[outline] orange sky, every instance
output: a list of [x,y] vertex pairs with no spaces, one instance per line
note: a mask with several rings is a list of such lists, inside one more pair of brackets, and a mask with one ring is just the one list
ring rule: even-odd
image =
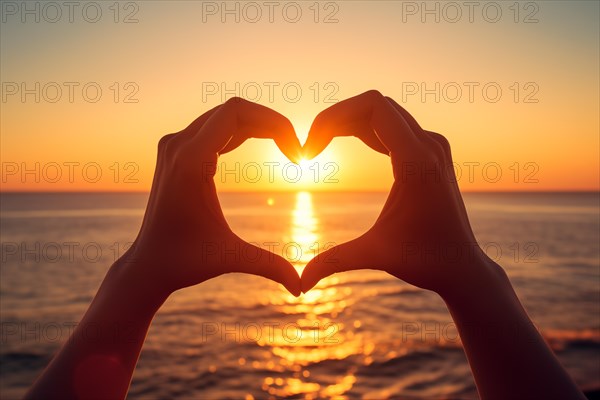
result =
[[[421,2],[319,2],[318,13],[312,2],[298,2],[300,12],[285,2],[270,15],[268,8],[250,9],[243,3],[228,3],[234,13],[225,14],[220,2],[137,2],[135,8],[121,2],[118,15],[104,2],[97,23],[91,10],[74,10],[72,24],[65,9],[59,19],[54,10],[40,8],[39,15],[21,15],[21,10],[3,9],[0,40],[2,88],[0,131],[3,191],[149,191],[154,167],[156,143],[161,136],[183,128],[196,117],[233,94],[253,99],[282,113],[292,120],[302,142],[314,116],[333,102],[374,87],[404,105],[425,128],[445,134],[451,143],[462,190],[599,190],[599,37],[598,2],[525,2],[512,9],[504,2],[497,18],[491,9],[460,10],[462,17],[455,22],[457,10],[443,7],[429,14],[419,9]],[[387,190],[392,178],[388,159],[367,149],[357,138],[336,139],[324,153],[300,170],[290,165],[270,141],[253,139],[222,159],[217,180],[220,190]]]

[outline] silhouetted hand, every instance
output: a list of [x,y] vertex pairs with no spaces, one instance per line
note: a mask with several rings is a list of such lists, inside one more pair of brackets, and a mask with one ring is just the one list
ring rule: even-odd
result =
[[369,91],[358,96],[342,101],[321,112],[314,120],[303,150],[306,157],[312,158],[320,153],[335,136],[357,136],[373,149],[391,156],[394,180],[388,199],[377,221],[367,232],[358,238],[330,249],[309,262],[302,275],[302,291],[307,291],[323,278],[334,273],[358,269],[380,269],[414,285],[438,292],[456,289],[471,275],[470,269],[474,259],[482,256],[471,229],[454,174],[449,143],[442,135],[423,130],[410,114],[393,100],[375,91]]
[[[81,398],[122,399],[126,397],[136,363],[154,315],[173,291],[202,282],[225,273],[242,272],[263,276],[281,283],[294,295],[300,295],[300,279],[292,265],[281,257],[243,241],[230,230],[221,210],[213,180],[218,155],[234,149],[251,137],[272,138],[284,154],[294,162],[299,158],[300,146],[291,123],[283,116],[268,108],[238,98],[234,98],[202,115],[183,131],[163,137],[159,142],[157,165],[145,216],[139,233],[133,245],[108,271],[90,306],[70,337],[26,394],[25,399],[77,399]],[[89,339],[85,331],[90,325],[98,334]]]
[[[384,208],[372,228],[359,238],[335,247],[319,255],[309,262],[302,275],[302,288],[305,293],[321,279],[336,272],[365,268],[383,270],[411,284],[437,292],[445,301],[456,325],[482,399],[586,399],[558,361],[522,307],[503,269],[486,256],[476,243],[455,178],[449,144],[443,136],[422,129],[412,116],[393,100],[374,90],[334,105],[316,116],[304,147],[305,156],[311,158],[320,153],[336,135],[355,135],[375,150],[391,155],[394,183]],[[508,329],[512,334],[499,335]]]
[[239,98],[234,98],[202,115],[181,132],[164,136],[159,142],[157,166],[146,212],[140,232],[131,249],[123,257],[128,268],[136,268],[140,278],[152,285],[151,290],[171,292],[184,287],[194,285],[225,273],[240,272],[259,275],[281,283],[294,295],[300,295],[300,282],[297,272],[290,263],[283,258],[270,252],[247,243],[232,232],[223,215],[217,196],[213,177],[215,173],[218,155],[233,150],[250,137],[272,138],[284,154],[292,161],[297,161],[300,153],[300,146],[292,125],[287,118],[268,108]]

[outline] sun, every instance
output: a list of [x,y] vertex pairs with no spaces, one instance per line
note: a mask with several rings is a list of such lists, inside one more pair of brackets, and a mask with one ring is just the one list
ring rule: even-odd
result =
[[321,166],[319,162],[314,160],[309,160],[305,158],[301,158],[298,163],[301,173],[301,178],[299,181],[300,184],[307,185],[318,184],[321,175],[320,170]]
[[[329,184],[339,180],[339,169],[338,157],[332,145],[312,159],[309,159],[301,153],[299,158],[294,160],[288,159],[278,147],[273,144],[269,153],[268,166],[264,170],[266,171],[265,176],[269,183],[274,183],[284,190],[292,190],[296,191],[309,190],[321,191],[322,190],[337,189],[337,186]],[[293,123],[301,145],[306,139],[310,124],[301,122]]]
[[298,164],[303,170],[308,169],[308,167],[312,165],[314,162],[311,161],[313,160],[309,160],[304,157],[303,157],[299,160]]

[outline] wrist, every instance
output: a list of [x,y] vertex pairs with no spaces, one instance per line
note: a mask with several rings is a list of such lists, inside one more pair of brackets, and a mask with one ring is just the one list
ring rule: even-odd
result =
[[108,271],[102,285],[101,291],[105,288],[106,296],[110,296],[113,300],[118,300],[134,313],[141,316],[153,316],[167,299],[171,293],[163,288],[153,277],[151,273],[143,273],[144,266],[122,257],[113,264]]
[[460,269],[460,276],[457,277],[455,284],[446,286],[437,292],[448,305],[466,303],[471,303],[480,301],[484,298],[504,296],[513,293],[512,286],[503,268],[484,254],[482,254]]

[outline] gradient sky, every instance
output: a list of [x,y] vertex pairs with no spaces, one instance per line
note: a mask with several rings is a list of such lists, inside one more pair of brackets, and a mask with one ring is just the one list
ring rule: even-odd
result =
[[[271,22],[264,2],[257,2],[263,15],[257,19],[256,7],[238,3],[240,23],[234,14],[222,15],[222,2],[178,1],[120,2],[117,16],[111,2],[100,3],[102,15],[95,24],[96,10],[79,3],[70,22],[66,7],[59,19],[54,8],[40,8],[39,23],[33,14],[21,15],[23,7],[35,8],[35,2],[3,2],[0,47],[2,94],[0,126],[1,132],[2,190],[113,191],[144,191],[150,188],[155,162],[156,143],[161,136],[178,130],[226,98],[222,85],[254,100],[257,86],[263,93],[257,101],[286,115],[294,124],[303,143],[314,115],[331,104],[324,100],[340,100],[374,87],[404,105],[426,129],[442,133],[450,140],[462,190],[599,190],[599,46],[599,1],[581,1],[500,2],[501,17],[491,2],[477,2],[470,22],[469,9],[461,5],[462,18],[446,2],[427,2],[429,8],[439,7],[439,23],[433,14],[423,14],[423,2],[363,1],[277,3]],[[297,172],[270,141],[254,139],[219,160],[230,173],[216,176],[220,190],[386,190],[393,181],[388,159],[367,149],[357,138],[336,139],[311,165],[304,166],[302,180],[293,184]],[[82,87],[91,82],[88,96],[94,96],[94,85],[102,89],[102,97],[95,103],[85,100]],[[21,97],[22,83],[33,89],[40,82],[40,103],[35,103],[35,93]],[[136,90],[135,103],[124,103],[125,96]],[[73,103],[66,82],[75,82]],[[56,84],[62,88],[62,96],[54,103]],[[422,98],[423,85],[435,92]],[[492,101],[498,86],[502,91],[499,101]],[[288,22],[296,18],[297,4],[302,12],[298,22]],[[280,162],[270,171],[264,162]],[[123,23],[128,14],[138,22]],[[23,174],[23,168],[38,172]],[[470,100],[469,85],[475,89]]]

